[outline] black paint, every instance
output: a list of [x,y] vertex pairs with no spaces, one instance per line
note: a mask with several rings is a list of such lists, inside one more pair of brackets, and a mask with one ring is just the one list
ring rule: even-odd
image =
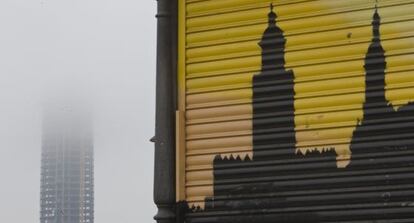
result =
[[[257,146],[266,145],[283,144],[285,148],[294,149],[296,143],[294,117],[294,75],[292,70],[286,70],[284,57],[286,40],[282,31],[276,24],[276,20],[277,16],[272,7],[272,11],[268,14],[268,27],[264,32],[263,37],[259,44],[262,49],[262,68],[260,74],[254,75],[253,80],[253,145]],[[271,160],[276,157],[270,156],[255,156],[255,159],[266,159]]]
[[[377,153],[387,157],[389,153],[404,151],[414,148],[414,143],[398,141],[398,139],[407,138],[408,135],[414,136],[414,123],[412,122],[414,118],[414,106],[411,102],[396,111],[386,98],[385,91],[385,80],[386,62],[385,51],[382,46],[380,32],[380,17],[377,10],[374,15],[374,19],[372,23],[373,29],[373,37],[372,42],[369,47],[365,61],[366,79],[365,83],[366,87],[365,102],[363,106],[364,116],[354,132],[351,145],[352,154],[357,157],[369,153]],[[367,147],[371,143],[376,143],[376,147]],[[388,145],[391,139],[394,145]]]

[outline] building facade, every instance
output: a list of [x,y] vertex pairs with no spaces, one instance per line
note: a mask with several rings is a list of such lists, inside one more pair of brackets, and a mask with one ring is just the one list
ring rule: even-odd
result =
[[86,113],[68,108],[58,106],[44,112],[42,135],[41,176],[41,202],[40,223],[94,223],[94,179],[93,148],[92,123],[91,124],[90,116]]

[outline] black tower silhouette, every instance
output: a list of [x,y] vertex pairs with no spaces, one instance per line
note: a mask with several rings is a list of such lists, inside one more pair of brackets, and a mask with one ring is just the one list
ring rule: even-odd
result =
[[[397,112],[393,107],[386,99],[386,90],[385,74],[387,66],[385,51],[381,43],[380,27],[381,23],[381,18],[376,8],[373,18],[372,26],[373,30],[373,37],[365,59],[365,68],[366,74],[365,85],[365,101],[363,105],[363,118],[360,123],[355,129],[351,143],[352,159],[347,171],[351,173],[356,177],[361,176],[365,171],[375,172],[375,174],[367,176],[360,182],[354,184],[353,187],[365,188],[375,186],[375,191],[378,191],[363,200],[356,200],[359,202],[365,202],[369,199],[372,203],[376,202],[379,203],[383,202],[390,209],[384,209],[381,214],[372,215],[370,219],[396,219],[402,216],[409,218],[414,216],[414,207],[408,207],[403,205],[408,201],[414,200],[414,196],[412,193],[412,188],[406,188],[414,185],[414,162],[414,104],[410,103],[401,107]],[[392,211],[392,207],[399,207],[399,214]]]
[[366,78],[365,83],[366,87],[365,96],[365,101],[363,107],[363,119],[354,132],[351,145],[354,167],[360,156],[364,157],[364,154],[369,154],[382,156],[386,156],[390,153],[394,153],[398,151],[406,150],[414,147],[414,140],[410,140],[414,135],[414,105],[411,103],[402,107],[397,112],[393,107],[386,99],[385,88],[385,82],[386,60],[385,51],[382,46],[380,36],[380,31],[381,19],[376,8],[373,18],[372,26],[373,28],[373,35],[372,42],[369,47],[365,61]]
[[[259,44],[262,49],[262,65],[261,72],[253,77],[253,134],[254,156],[254,160],[269,159],[276,158],[268,153],[262,156],[256,151],[263,150],[289,149],[288,154],[292,154],[296,143],[294,117],[294,75],[292,70],[286,70],[284,57],[286,40],[282,31],[276,24],[277,15],[273,10],[273,5],[271,5],[271,11],[268,15],[268,25]],[[277,153],[279,158],[281,153]]]
[[[268,16],[268,25],[259,44],[262,49],[262,65],[261,72],[253,77],[253,160],[244,160],[239,157],[223,158],[217,155],[214,161],[214,197],[207,198],[204,213],[211,211],[248,210],[254,210],[258,212],[253,215],[228,216],[209,218],[210,222],[226,223],[231,222],[249,223],[294,222],[318,222],[315,215],[307,213],[294,214],[266,213],[270,209],[280,208],[287,205],[286,197],[278,195],[289,187],[277,184],[277,180],[284,177],[291,172],[284,169],[287,165],[279,165],[287,160],[293,161],[299,156],[295,156],[295,147],[296,143],[294,117],[294,75],[292,70],[286,70],[284,57],[286,40],[282,29],[277,26],[276,22],[277,16],[271,4],[271,10]],[[195,219],[190,218],[188,222],[199,222]],[[268,165],[261,169],[260,165]],[[259,194],[265,197],[255,196]]]

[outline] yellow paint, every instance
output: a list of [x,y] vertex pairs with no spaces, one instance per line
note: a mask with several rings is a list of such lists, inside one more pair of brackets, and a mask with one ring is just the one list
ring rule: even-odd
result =
[[223,147],[252,146],[252,143],[251,136],[238,136],[234,137],[230,137],[222,138],[213,139],[215,140],[209,139],[195,140],[187,141],[186,147],[188,151],[195,150],[205,150]]
[[201,104],[205,103],[222,102],[231,101],[250,100],[252,97],[252,93],[251,89],[247,88],[248,89],[237,89],[229,91],[221,91],[205,93],[188,95],[187,98],[187,103],[192,104]]
[[222,90],[241,88],[245,87],[246,88],[251,87],[251,83],[252,75],[251,73],[243,73],[245,74],[240,74],[220,76],[216,76],[204,78],[191,79],[187,80],[187,84],[188,92],[191,93],[207,92],[211,91]]
[[177,76],[178,100],[177,98],[178,106],[178,111],[176,111],[176,201],[178,202],[186,200],[186,188],[185,184],[186,180],[186,153],[185,140],[186,136],[185,123],[186,90],[186,68],[186,61],[185,57],[186,53],[185,47],[186,47],[185,37],[186,29],[185,23],[186,19],[186,1],[178,1],[178,24],[178,63],[177,65],[178,69],[177,73],[178,77]]
[[[288,0],[212,0],[208,1],[182,0],[180,4],[179,79],[179,102],[180,110],[185,112],[185,138],[186,170],[185,197],[190,204],[204,209],[204,199],[213,195],[213,179],[212,164],[215,156],[230,157],[252,158],[252,77],[261,71],[261,52],[258,43],[267,24],[268,5],[272,2],[276,5],[275,9],[278,15],[278,26],[284,30],[287,41],[285,58],[287,68],[292,70],[295,76],[295,119],[297,143],[297,153],[306,154],[315,149],[322,153],[334,147],[337,157],[337,168],[346,168],[352,158],[350,143],[354,129],[363,117],[362,106],[364,102],[365,81],[364,58],[372,37],[371,21],[375,0],[322,0],[310,1]],[[380,0],[378,4],[381,20],[381,40],[387,55],[386,85],[386,98],[396,109],[414,100],[414,0]]]
[[187,111],[186,114],[187,123],[190,124],[203,123],[218,122],[222,121],[239,120],[245,118],[251,118],[252,112],[252,104],[245,104],[243,105],[233,105],[224,107],[202,108],[190,110]]
[[185,142],[185,127],[184,112],[182,111],[177,111],[176,114],[176,150],[177,148],[176,155],[176,200],[178,201],[182,201],[186,199],[185,194],[186,169],[186,165]]
[[[252,128],[252,120],[240,120],[236,121],[230,121],[219,123],[212,123],[193,125],[188,125],[186,131],[187,129],[187,136],[189,139],[197,137],[206,136],[215,134],[226,133],[234,134],[234,131],[235,132],[246,132],[246,134],[251,134]],[[242,135],[240,134],[236,134],[234,135]]]

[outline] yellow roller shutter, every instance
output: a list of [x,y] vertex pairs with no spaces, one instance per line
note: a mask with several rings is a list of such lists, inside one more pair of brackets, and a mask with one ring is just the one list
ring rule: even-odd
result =
[[[268,222],[265,215],[290,218],[292,213],[314,213],[317,218],[330,223],[350,219],[364,220],[377,219],[397,219],[395,212],[407,219],[414,219],[413,206],[397,209],[414,200],[414,178],[407,178],[412,168],[409,160],[414,161],[414,144],[410,141],[414,134],[410,124],[414,119],[411,103],[414,97],[414,0],[408,0],[228,0],[179,0],[179,55],[178,72],[179,92],[177,118],[177,200],[186,202],[190,210],[187,217],[189,222],[226,222],[239,213],[255,222]],[[369,195],[377,192],[411,198],[379,201]],[[381,176],[401,179],[393,173],[404,174],[401,180],[382,183]],[[351,218],[352,210],[366,210],[366,216]],[[364,201],[357,202],[334,196],[357,197],[366,197]],[[389,201],[389,208],[380,216],[368,213],[388,208],[382,204]],[[368,145],[375,145],[378,151]]]

